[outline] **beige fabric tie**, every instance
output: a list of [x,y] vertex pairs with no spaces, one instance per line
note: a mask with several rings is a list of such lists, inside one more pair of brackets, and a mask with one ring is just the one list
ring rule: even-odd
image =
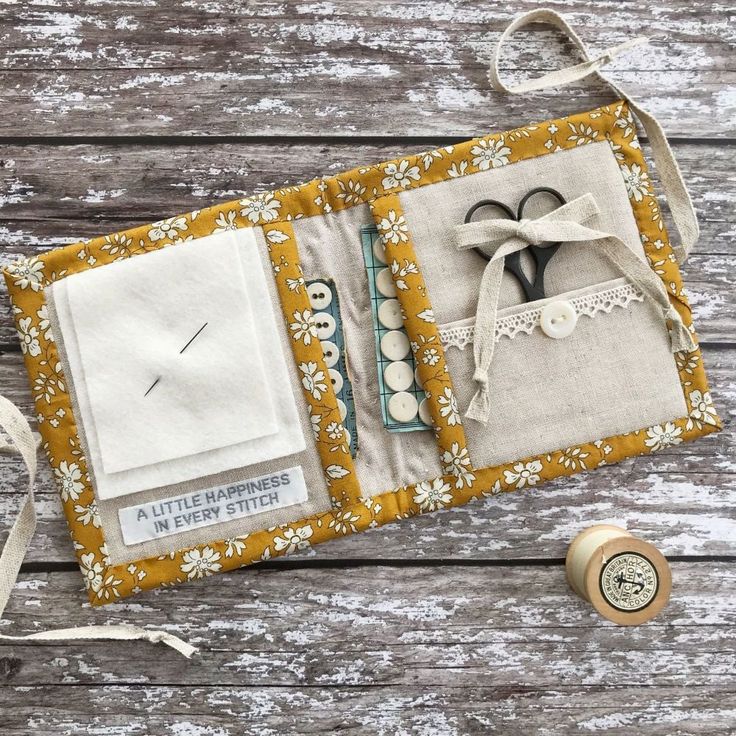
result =
[[585,194],[536,220],[488,219],[455,226],[456,246],[460,249],[483,248],[486,253],[494,251],[482,275],[476,317],[474,340],[475,381],[478,388],[464,416],[483,423],[487,422],[490,413],[489,372],[495,345],[496,318],[505,257],[530,245],[540,245],[546,242],[570,242],[593,241],[593,245],[653,302],[660,308],[664,320],[670,321],[670,339],[672,352],[696,349],[693,339],[677,311],[671,304],[661,279],[623,241],[613,234],[589,227],[585,223],[595,221],[600,212],[592,194]]
[[[605,50],[593,59],[579,36],[557,12],[547,9],[540,9],[525,14],[516,19],[505,29],[494,50],[489,75],[494,89],[513,94],[520,94],[556,86],[563,86],[592,74],[609,85],[617,95],[628,102],[632,111],[640,120],[649,139],[659,175],[673,219],[679,233],[681,242],[672,246],[679,263],[684,263],[691,249],[699,238],[699,227],[694,207],[663,129],[655,118],[636,104],[633,99],[598,70],[622,52],[649,40],[643,36]],[[505,85],[500,79],[498,65],[502,44],[517,30],[534,22],[550,24],[563,32],[580,50],[585,61],[577,65],[554,71],[512,87]]]
[[[0,619],[4,612],[36,527],[36,515],[34,501],[34,488],[36,469],[36,445],[30,426],[18,408],[4,397],[0,396],[0,426],[12,443],[0,437],[0,452],[19,452],[26,466],[28,474],[27,496],[24,501],[20,512],[7,537],[0,559]],[[162,642],[189,658],[196,651],[195,647],[167,632],[156,630],[148,630],[128,625],[92,626],[74,627],[14,636],[0,633],[0,639],[16,641],[103,640],[144,640],[155,643]]]

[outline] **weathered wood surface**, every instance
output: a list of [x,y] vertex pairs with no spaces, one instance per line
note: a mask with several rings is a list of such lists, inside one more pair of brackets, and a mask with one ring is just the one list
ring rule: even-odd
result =
[[[493,45],[511,18],[539,3],[397,2],[306,3],[295,1],[157,3],[154,13],[147,3],[88,4],[79,0],[60,4],[10,3],[2,33],[4,53],[0,82],[15,114],[0,117],[0,133],[10,136],[233,135],[295,135],[323,135],[327,126],[331,135],[455,134],[468,136],[509,119],[527,123],[532,109],[542,120],[611,98],[603,85],[575,86],[566,95],[538,94],[533,101],[498,96],[488,89],[486,71]],[[659,4],[655,13],[645,3],[572,1],[564,4],[582,35],[597,50],[631,37],[632,29],[655,37],[651,47],[638,47],[611,65],[616,79],[653,109],[673,136],[733,136],[735,106],[732,44],[735,36],[727,9],[683,0]],[[513,39],[503,64],[512,78],[569,64],[570,47],[548,30],[532,30]]]
[[[3,144],[0,159],[0,220],[3,224],[2,241],[9,249],[32,253],[33,249],[60,245],[199,208],[265,190],[308,181],[316,177],[431,149],[461,140],[457,136],[446,136],[365,142],[335,141],[295,143],[272,141],[214,143],[198,140],[173,144],[163,142],[61,145],[37,143],[25,145]],[[673,142],[673,150],[685,176],[700,218],[702,236],[695,253],[714,255],[736,255],[732,231],[733,147],[722,143],[707,144],[696,142]],[[486,132],[501,128],[487,126]]]
[[626,733],[679,734],[728,733],[736,711],[733,671],[736,666],[736,581],[733,566],[718,562],[674,563],[674,593],[670,605],[656,621],[632,630],[600,623],[587,606],[567,593],[562,566],[487,567],[433,566],[400,569],[378,565],[308,569],[252,568],[93,612],[78,608],[79,580],[73,572],[24,577],[6,619],[27,629],[31,610],[36,629],[54,623],[62,612],[68,624],[141,621],[171,628],[202,647],[197,660],[187,663],[166,649],[113,643],[91,643],[82,651],[63,646],[6,645],[0,664],[4,686],[0,688],[4,735],[70,733],[197,734],[329,733],[427,734],[608,733],[618,726]]
[[[689,0],[652,4],[569,0],[558,6],[595,50],[643,33],[655,40],[615,60],[610,74],[662,119],[700,212],[703,237],[684,270],[717,406],[727,425],[723,433],[608,468],[334,542],[302,555],[91,611],[87,605],[48,466],[42,460],[38,485],[39,528],[26,568],[0,628],[10,634],[67,624],[128,622],[166,628],[202,646],[201,656],[188,663],[164,648],[106,642],[82,646],[11,644],[0,645],[0,721],[2,733],[212,736],[288,733],[470,734],[571,733],[726,734],[736,725],[735,495],[736,327],[734,176],[736,109],[733,15],[727,6]],[[485,75],[492,46],[511,17],[540,4],[522,0],[502,4],[470,1],[224,2],[217,0],[104,2],[11,0],[0,7],[0,262],[267,188],[602,104],[612,97],[602,85],[586,82],[564,91],[512,99],[490,92]],[[626,631],[603,622],[566,589],[561,560],[574,533],[598,521],[617,523],[654,542],[674,560],[674,599],[658,620]],[[548,31],[535,29],[511,41],[503,66],[514,81],[569,63],[570,47]],[[31,401],[5,296],[0,311],[0,383],[2,393],[32,414]],[[21,503],[17,461],[0,456],[0,541]]]
[[[651,734],[655,736],[691,736],[733,734],[734,691],[715,687],[566,687],[561,684],[540,691],[532,687],[443,687],[435,681],[429,687],[375,686],[284,688],[194,686],[190,687],[136,685],[78,688],[59,686],[19,688],[17,692],[6,690],[11,713],[6,732],[9,736],[26,736],[25,723],[30,723],[36,736],[90,734],[152,736],[171,733],[180,736],[274,736],[278,734],[319,735],[334,733],[390,736],[409,734],[452,736],[476,734],[505,736],[509,734]],[[39,708],[31,703],[40,701],[46,704]],[[58,707],[45,705],[60,700]]]

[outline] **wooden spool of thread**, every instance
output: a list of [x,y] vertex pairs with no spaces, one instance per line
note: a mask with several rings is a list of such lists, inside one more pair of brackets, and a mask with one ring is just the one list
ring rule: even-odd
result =
[[573,590],[583,599],[589,601],[602,616],[618,624],[627,625],[637,625],[654,618],[668,602],[671,590],[671,572],[667,560],[653,545],[638,539],[625,530],[612,525],[596,525],[581,532],[570,545],[566,559],[567,579]]

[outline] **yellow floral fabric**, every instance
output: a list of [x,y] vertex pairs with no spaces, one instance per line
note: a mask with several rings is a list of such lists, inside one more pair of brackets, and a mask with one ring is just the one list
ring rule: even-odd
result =
[[315,342],[294,341],[294,370],[300,371],[302,385],[316,425],[315,440],[335,505],[331,511],[270,529],[181,550],[121,566],[110,563],[68,393],[46,311],[44,287],[71,274],[225,230],[260,226],[266,236],[285,321],[309,320],[311,314],[290,221],[369,203],[391,258],[416,264],[409,229],[397,201],[399,192],[593,142],[607,141],[617,159],[650,265],[661,278],[686,325],[692,329],[691,314],[679,272],[627,105],[620,101],[591,111],[524,127],[318,179],[302,185],[267,192],[69,246],[11,265],[5,272],[45,450],[52,466],[91,603],[98,606],[142,590],[202,577],[304,549],[327,540],[430,511],[461,504],[476,498],[533,486],[553,478],[595,468],[713,432],[722,426],[712,403],[699,350],[675,356],[689,414],[666,423],[490,468],[472,468],[468,459],[462,427],[453,400],[451,375],[427,367],[420,357],[430,348],[442,355],[420,269],[409,269],[406,293],[398,292],[408,331],[427,388],[445,475],[367,498],[362,496],[348,451],[323,436],[322,425],[336,416],[334,391],[321,389],[325,366]]
[[[445,473],[468,479],[472,475],[464,431],[446,362],[443,348],[424,280],[417,263],[417,258],[398,194],[392,193],[373,200],[370,204],[379,234],[383,243],[402,313],[403,322],[410,341],[411,348],[427,398]],[[397,171],[390,169],[393,180],[392,184],[401,186],[401,180],[396,179]],[[406,175],[408,168],[404,165],[402,174]]]
[[336,396],[328,377],[328,370],[317,334],[317,330],[308,295],[292,227],[290,222],[264,224],[263,229],[287,327],[292,335],[292,347],[304,395],[308,405],[313,433],[331,495],[333,505],[337,508],[359,502],[360,492],[344,428],[340,441],[333,440],[327,431],[329,425],[342,427],[341,419]]

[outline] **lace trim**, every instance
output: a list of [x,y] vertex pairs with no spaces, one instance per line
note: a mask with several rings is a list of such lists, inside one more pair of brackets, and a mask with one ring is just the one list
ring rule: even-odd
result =
[[[578,316],[584,315],[593,318],[600,313],[610,313],[614,307],[626,308],[633,301],[643,301],[644,295],[635,285],[627,283],[606,290],[574,297],[567,299],[573,306]],[[497,318],[494,336],[497,342],[502,336],[512,339],[520,333],[531,334],[540,323],[542,307],[540,307]],[[455,347],[462,350],[474,340],[474,320],[466,324],[447,325],[438,329],[444,348]]]

